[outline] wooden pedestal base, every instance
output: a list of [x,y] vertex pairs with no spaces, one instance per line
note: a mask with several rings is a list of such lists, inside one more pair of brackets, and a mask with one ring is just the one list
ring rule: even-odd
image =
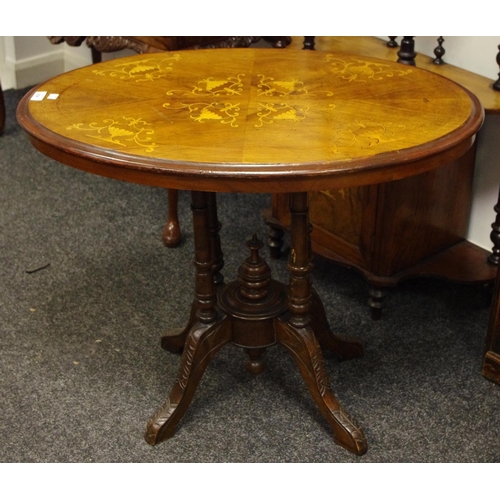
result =
[[272,279],[269,267],[259,254],[262,243],[255,235],[247,244],[251,254],[240,267],[237,281],[223,285],[220,273],[223,261],[218,236],[219,225],[217,220],[214,194],[193,192],[193,213],[195,232],[195,299],[188,324],[184,330],[166,335],[162,338],[162,347],[171,352],[182,352],[179,374],[167,400],[148,422],[145,437],[149,444],[154,445],[172,436],[178,423],[189,406],[206,367],[221,348],[230,342],[242,348],[248,353],[247,370],[256,375],[266,369],[262,356],[267,348],[276,344],[283,345],[292,355],[315,402],[332,429],[335,442],[349,451],[358,455],[366,453],[367,445],[364,435],[338,402],[329,385],[321,349],[328,349],[345,360],[363,355],[363,346],[357,342],[339,338],[331,332],[321,300],[310,284],[309,274],[312,266],[310,262],[307,193],[291,195],[292,226],[291,233],[294,244],[289,264],[290,282],[288,288]]

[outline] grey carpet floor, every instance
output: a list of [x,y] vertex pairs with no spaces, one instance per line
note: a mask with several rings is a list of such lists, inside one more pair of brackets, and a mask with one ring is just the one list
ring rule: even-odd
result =
[[[8,89],[5,93],[7,112],[6,131],[0,139],[0,462],[486,462],[500,461],[500,387],[481,377],[481,357],[491,295],[484,287],[455,285],[432,279],[412,280],[388,292],[383,319],[372,322],[367,305],[367,284],[358,274],[316,257],[313,282],[323,299],[334,332],[361,339],[367,352],[363,358],[342,362],[325,354],[326,369],[335,395],[364,430],[370,450],[359,458],[333,444],[331,432],[308,393],[294,363],[286,351],[277,345],[266,353],[268,370],[254,378],[243,369],[245,354],[234,346],[225,347],[209,365],[190,407],[173,438],[153,448],[142,439],[146,421],[167,396],[178,371],[179,357],[161,350],[158,340],[165,330],[185,324],[192,299],[192,232],[188,193],[181,193],[179,205],[184,239],[179,249],[165,249],[160,238],[166,215],[166,191],[98,177],[56,163],[34,150],[15,120],[15,107],[25,91]],[[244,242],[255,232],[264,239],[267,230],[260,213],[271,202],[268,195],[220,194],[219,199],[226,281],[233,280],[246,250]],[[286,261],[271,262],[275,279],[286,279]]]

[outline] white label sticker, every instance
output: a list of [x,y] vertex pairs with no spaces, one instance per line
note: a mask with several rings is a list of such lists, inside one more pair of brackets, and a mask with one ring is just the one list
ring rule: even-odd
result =
[[48,100],[56,100],[59,96],[59,94],[57,94],[51,93],[53,94],[49,94],[47,97]]
[[46,91],[36,91],[31,98],[31,100],[38,101],[42,101],[47,93]]

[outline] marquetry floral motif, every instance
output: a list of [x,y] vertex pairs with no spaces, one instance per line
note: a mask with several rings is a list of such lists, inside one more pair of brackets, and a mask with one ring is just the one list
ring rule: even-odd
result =
[[[232,127],[238,127],[238,122],[246,117],[240,117],[240,102],[231,102],[232,100],[237,101],[244,88],[243,78],[245,74],[238,74],[237,76],[221,77],[211,77],[200,80],[189,91],[180,89],[167,91],[166,96],[179,96],[182,102],[165,102],[162,107],[172,110],[186,109],[191,119],[200,123],[217,122],[224,124],[228,124]],[[253,125],[257,128],[282,121],[298,123],[305,119],[309,110],[308,106],[293,102],[293,97],[299,97],[307,94],[312,95],[300,80],[294,78],[279,80],[258,74],[257,95],[263,101],[258,103],[257,122]],[[222,98],[221,102],[209,100],[197,102],[190,102],[193,96],[210,96]],[[269,98],[283,98],[283,102],[264,102]],[[336,107],[331,103],[328,107]],[[331,91],[326,94],[332,95]]]
[[245,74],[240,74],[234,77],[230,76],[225,78],[216,78],[210,77],[200,80],[192,86],[192,90],[188,91],[184,89],[171,90],[166,93],[167,96],[173,96],[177,94],[187,97],[192,95],[197,96],[226,96],[241,95],[243,88],[242,78]]
[[258,123],[254,125],[257,129],[267,124],[271,124],[277,121],[284,121],[299,122],[305,119],[306,114],[309,110],[309,106],[295,105],[291,105],[287,103],[259,103],[257,115],[258,119]]
[[[211,95],[215,96],[222,95],[241,95],[243,87],[242,78],[245,74],[241,74],[234,77],[228,77],[224,79],[216,79],[211,77],[198,81],[191,92],[193,95]],[[167,95],[171,95],[168,92]]]
[[218,122],[222,124],[228,124],[232,127],[238,127],[236,121],[240,111],[240,104],[212,102],[208,103],[200,102],[195,103],[181,103],[177,106],[173,106],[169,103],[164,103],[163,107],[174,110],[185,109],[189,110],[189,115],[192,120],[201,123],[205,123],[210,121],[214,122]]
[[[138,60],[135,58],[130,62],[118,63],[109,69],[94,69],[93,73],[100,76],[107,76],[124,80],[132,80],[140,82],[154,81],[167,75],[173,68],[174,63],[181,58],[180,54],[169,54],[160,60],[146,57]],[[106,67],[109,68],[109,63]]]
[[334,148],[334,152],[341,153],[343,148],[350,148],[355,145],[357,149],[362,149],[369,148],[373,146],[394,141],[395,137],[399,137],[401,131],[407,129],[407,126],[399,123],[388,122],[384,123],[368,120],[356,120],[341,128],[336,132],[338,139],[337,145]]
[[391,65],[352,58],[345,60],[331,54],[327,54],[326,59],[329,63],[330,61],[333,74],[350,82],[366,82],[369,80],[382,80],[385,78],[402,77],[413,72],[413,68],[396,69]]
[[101,124],[94,122],[90,123],[86,126],[82,123],[74,124],[67,127],[67,130],[78,130],[86,132],[85,136],[99,139],[108,142],[125,147],[134,146],[144,147],[146,152],[152,152],[158,145],[153,142],[150,136],[154,134],[154,130],[147,128],[148,123],[139,118],[134,118],[124,117],[119,120],[111,119],[104,119]]
[[257,76],[260,80],[257,86],[259,96],[281,97],[293,95],[304,95],[309,93],[303,82],[297,79],[291,78],[287,80],[276,80],[272,77],[267,77],[261,74]]

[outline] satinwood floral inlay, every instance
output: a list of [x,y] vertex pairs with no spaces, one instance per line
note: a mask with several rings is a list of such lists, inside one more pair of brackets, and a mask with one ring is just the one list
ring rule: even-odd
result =
[[292,105],[285,103],[259,103],[257,115],[258,119],[258,123],[254,125],[257,128],[261,127],[266,124],[271,124],[276,120],[285,120],[295,122],[299,122],[305,119],[305,116],[309,108],[308,106]]
[[154,81],[167,75],[173,68],[174,63],[181,58],[180,54],[169,54],[160,60],[153,58],[134,59],[130,62],[118,63],[110,68],[107,64],[104,69],[97,68],[93,70],[93,73],[100,76],[107,76],[124,80],[133,80],[140,82]]
[[383,80],[384,78],[401,77],[409,74],[413,72],[413,68],[397,69],[390,65],[362,59],[357,59],[353,57],[346,60],[334,55],[328,54],[325,60],[331,64],[332,73],[338,77],[346,80],[350,82],[366,82],[369,80]]
[[303,82],[297,79],[293,78],[278,80],[272,77],[267,77],[262,74],[258,75],[259,80],[258,87],[258,96],[282,97],[294,95],[304,95],[309,93]]
[[144,147],[146,152],[152,152],[158,146],[152,142],[152,138],[147,136],[154,135],[154,130],[147,127],[148,123],[139,118],[122,117],[121,119],[104,119],[100,124],[96,122],[92,122],[87,125],[79,123],[68,126],[66,130],[77,130],[86,132],[87,137],[95,138],[118,145],[125,147],[136,146]]

